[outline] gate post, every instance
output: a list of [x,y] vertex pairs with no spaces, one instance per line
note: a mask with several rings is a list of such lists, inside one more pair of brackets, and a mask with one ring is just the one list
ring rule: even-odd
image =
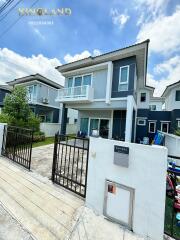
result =
[[5,131],[7,124],[8,123],[0,123],[0,155],[2,155],[2,153],[3,147],[6,142],[6,136]]
[[58,138],[58,133],[55,134],[54,147],[53,157],[52,172],[52,177],[51,178],[53,183],[54,181],[55,173],[57,158],[57,152]]

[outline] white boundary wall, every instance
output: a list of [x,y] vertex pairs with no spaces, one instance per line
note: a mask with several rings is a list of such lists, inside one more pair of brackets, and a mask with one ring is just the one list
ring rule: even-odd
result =
[[[61,124],[59,123],[40,123],[40,130],[45,133],[46,138],[47,137],[51,137],[55,135],[55,132],[56,134],[59,130],[60,132],[61,126]],[[67,124],[66,131],[67,134],[76,134],[77,132],[77,124]]]
[[[117,141],[99,138],[92,138],[91,136],[90,141],[89,164],[88,170],[87,189],[86,204],[100,214],[103,214],[103,208],[105,189],[105,180],[107,179],[127,186],[135,189],[135,195],[133,211],[133,231],[146,239],[159,240],[163,240],[164,226],[165,195],[166,189],[167,152],[167,148],[159,146],[148,146],[137,144]],[[129,167],[127,168],[118,166],[113,164],[114,150],[114,145],[124,146],[129,147]]]

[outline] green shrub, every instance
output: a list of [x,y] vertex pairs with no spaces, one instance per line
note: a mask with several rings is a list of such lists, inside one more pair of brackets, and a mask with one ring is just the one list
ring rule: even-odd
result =
[[13,124],[11,123],[15,121],[15,119],[14,118],[7,114],[3,113],[1,113],[0,116],[0,123],[2,123]]
[[45,141],[45,136],[44,132],[36,131],[38,132],[34,132],[33,135],[33,142],[36,142]]
[[175,135],[180,136],[180,129],[179,127],[176,131],[175,129]]

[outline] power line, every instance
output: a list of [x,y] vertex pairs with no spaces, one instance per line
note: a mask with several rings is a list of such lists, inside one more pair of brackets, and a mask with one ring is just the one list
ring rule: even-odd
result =
[[19,0],[14,6],[10,8],[8,12],[4,13],[4,16],[3,14],[1,18],[0,19],[0,23],[13,9],[23,0]]
[[0,11],[0,15],[11,3],[15,0],[7,0],[5,4],[2,6],[1,5]]
[[[3,32],[2,33],[0,36],[1,39],[14,25],[24,16],[21,16],[13,23]],[[36,0],[30,7],[30,8],[34,6],[39,0]]]

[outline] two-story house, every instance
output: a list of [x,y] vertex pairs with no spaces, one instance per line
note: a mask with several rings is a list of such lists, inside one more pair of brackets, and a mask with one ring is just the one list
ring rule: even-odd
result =
[[140,91],[143,93],[151,88],[146,85],[147,56],[149,39],[147,41],[95,57],[91,57],[57,67],[57,69],[65,78],[65,89],[58,89],[58,94],[57,101],[64,104],[62,122],[62,127],[61,132],[65,134],[66,113],[68,108],[76,109],[79,113],[78,122],[78,129],[84,132],[88,135],[92,134],[93,130],[97,130],[102,137],[130,141],[134,141],[136,133],[136,122],[139,93],[143,99],[143,95]]
[[12,81],[8,82],[9,85],[14,87],[15,86],[19,86],[19,85],[23,86],[27,89],[28,99],[29,104],[33,112],[41,118],[42,122],[58,123],[60,119],[60,104],[55,101],[57,95],[58,89],[62,89],[62,86],[55,82],[39,74],[34,74],[36,75],[32,75],[16,79]]
[[6,95],[10,93],[11,93],[11,87],[7,85],[0,85],[0,114],[4,105],[4,102],[3,102]]

